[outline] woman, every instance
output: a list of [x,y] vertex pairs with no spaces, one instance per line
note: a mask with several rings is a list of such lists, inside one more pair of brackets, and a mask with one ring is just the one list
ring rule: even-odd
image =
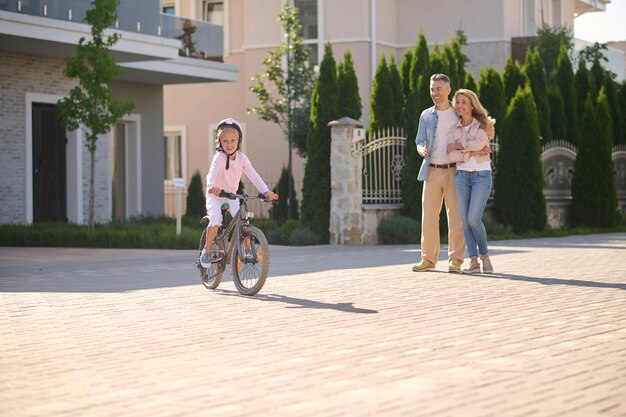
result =
[[460,89],[455,94],[452,101],[454,109],[460,118],[458,122],[451,130],[448,137],[447,151],[451,161],[456,161],[455,188],[459,205],[470,264],[469,268],[462,270],[461,273],[481,273],[481,267],[478,261],[479,255],[482,262],[482,272],[487,273],[493,273],[493,267],[489,257],[486,231],[482,219],[483,213],[492,188],[492,175],[489,142],[494,136],[494,128],[495,120],[490,117],[479,101],[477,96],[472,90]]

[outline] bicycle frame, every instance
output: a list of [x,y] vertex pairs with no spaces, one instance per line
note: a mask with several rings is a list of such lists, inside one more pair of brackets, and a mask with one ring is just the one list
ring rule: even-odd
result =
[[[240,237],[242,229],[249,225],[249,220],[247,208],[247,200],[250,199],[259,198],[263,199],[262,195],[258,196],[249,196],[244,194],[240,195],[236,194],[228,193],[226,197],[230,196],[240,200],[240,207],[238,212],[223,230],[221,235],[216,236],[215,241],[217,242],[221,240],[224,242],[225,260],[224,264],[227,265],[232,261],[231,254],[233,253],[234,245],[237,245],[237,253],[242,254],[244,253]],[[252,254],[256,254],[256,250],[252,250]]]

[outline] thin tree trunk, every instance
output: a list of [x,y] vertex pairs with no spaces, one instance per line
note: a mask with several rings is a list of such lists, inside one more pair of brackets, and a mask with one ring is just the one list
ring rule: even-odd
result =
[[95,172],[95,150],[90,150],[90,170],[89,191],[88,214],[88,231],[93,232],[95,228],[94,226],[95,208],[95,178],[94,180]]

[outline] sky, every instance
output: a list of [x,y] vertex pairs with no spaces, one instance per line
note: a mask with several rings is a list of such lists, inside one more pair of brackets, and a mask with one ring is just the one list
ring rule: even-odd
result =
[[626,41],[626,0],[613,0],[606,7],[605,12],[596,12],[586,13],[574,19],[574,34],[576,38],[592,42],[598,42],[603,43],[611,41]]

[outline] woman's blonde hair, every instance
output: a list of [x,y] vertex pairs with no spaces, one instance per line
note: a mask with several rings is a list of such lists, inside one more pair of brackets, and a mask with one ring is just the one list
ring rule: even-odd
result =
[[487,111],[480,102],[476,93],[468,89],[460,89],[456,91],[452,100],[453,106],[455,106],[457,98],[460,94],[466,97],[470,100],[472,110],[471,111],[472,116],[477,119],[482,129],[486,131],[490,140],[495,136],[495,130],[494,126],[496,122],[495,118],[490,117]]

